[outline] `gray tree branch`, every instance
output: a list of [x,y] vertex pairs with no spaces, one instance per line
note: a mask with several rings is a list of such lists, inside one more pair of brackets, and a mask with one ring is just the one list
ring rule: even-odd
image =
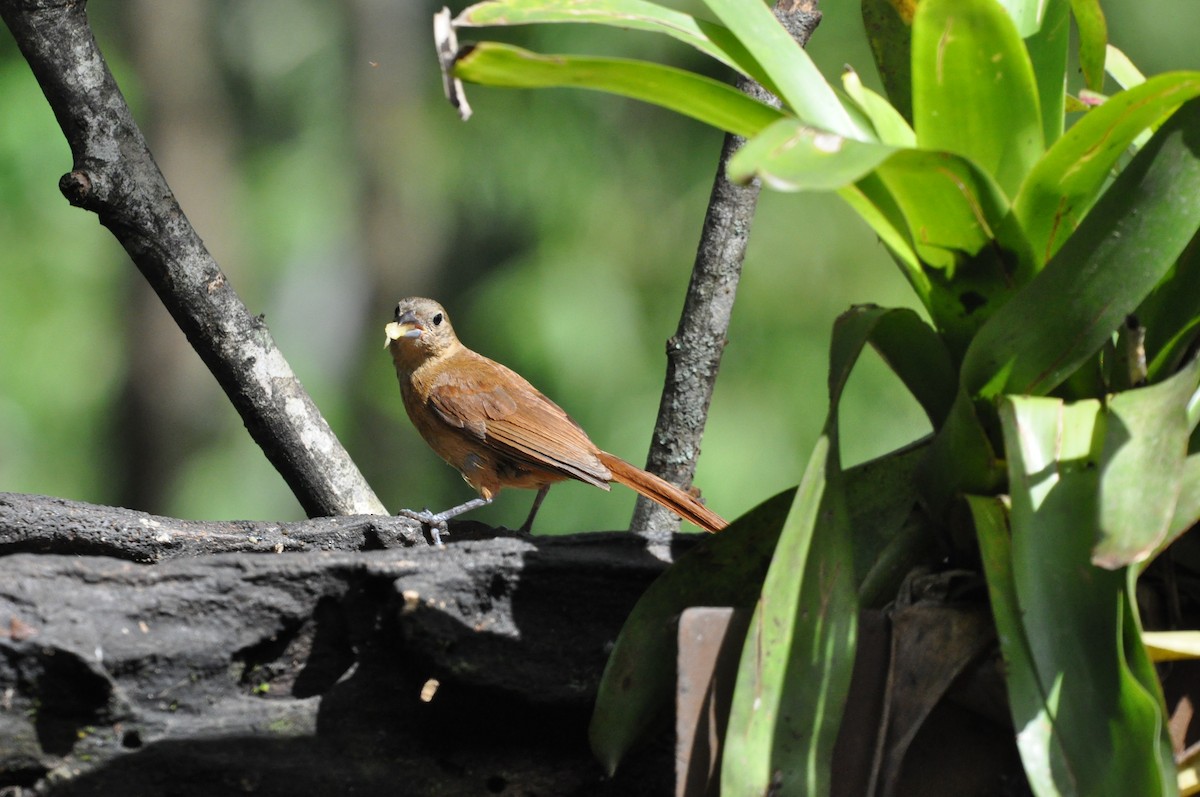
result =
[[[277,348],[261,316],[252,316],[211,256],[176,201],[107,66],[90,29],[83,2],[56,0],[0,0],[0,13],[36,77],[71,147],[74,168],[60,180],[60,189],[72,204],[94,212],[124,247],[231,400],[250,433],[310,516],[387,513]],[[86,334],[85,318],[79,328]]]
[[[725,175],[728,161],[744,143],[744,139],[728,133],[723,143],[690,282],[677,331],[667,342],[667,370],[658,414],[645,469],[683,488],[692,485],[715,381],[724,347],[760,187],[757,181],[744,186],[731,183]],[[801,46],[806,45],[821,16],[815,0],[779,0],[773,9],[778,19]],[[630,526],[637,532],[678,531],[680,521],[672,512],[639,496]],[[779,101],[752,80],[740,79],[737,87],[758,99],[778,105]]]
[[[410,546],[424,542],[423,530],[417,522],[403,517],[379,515],[356,515],[318,518],[293,522],[255,521],[190,521],[121,508],[96,505],[54,497],[0,492],[0,557],[17,553],[40,553],[82,556],[105,556],[145,564],[209,554],[356,551]],[[465,523],[455,524],[452,539],[459,539],[466,530],[483,526]]]

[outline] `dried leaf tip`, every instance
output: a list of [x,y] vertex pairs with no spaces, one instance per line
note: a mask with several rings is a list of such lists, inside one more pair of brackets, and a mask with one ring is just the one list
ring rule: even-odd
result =
[[435,44],[442,73],[444,92],[451,105],[457,110],[461,119],[465,121],[470,118],[472,111],[466,98],[462,82],[452,74],[459,48],[450,10],[447,6],[443,9],[434,15],[433,28]]

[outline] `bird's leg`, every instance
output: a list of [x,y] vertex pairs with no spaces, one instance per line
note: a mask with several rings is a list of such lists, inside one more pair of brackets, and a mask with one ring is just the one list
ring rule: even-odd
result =
[[419,511],[404,509],[398,510],[396,514],[419,522],[429,527],[433,543],[439,546],[443,544],[441,539],[443,534],[448,534],[448,525],[447,521],[466,512],[491,503],[491,498],[478,497],[439,513],[434,514],[427,509]]
[[539,488],[534,500],[531,510],[527,518],[520,528],[521,532],[526,533],[530,532],[535,517],[550,487],[548,484]]

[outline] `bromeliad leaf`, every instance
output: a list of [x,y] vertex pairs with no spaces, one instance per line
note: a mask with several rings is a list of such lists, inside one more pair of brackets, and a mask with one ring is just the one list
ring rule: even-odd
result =
[[571,87],[600,90],[655,104],[744,137],[752,137],[783,115],[780,111],[750,98],[729,85],[682,70],[651,63],[625,59],[558,55],[542,55],[513,46],[489,42],[475,45],[460,52],[453,65],[453,75],[464,80],[486,85],[520,88]]
[[773,83],[750,53],[725,27],[645,0],[490,0],[467,7],[453,20],[456,27],[512,26],[545,23],[592,23],[663,34],[689,45],[775,92]]
[[703,0],[709,8],[750,51],[755,60],[761,65],[778,92],[779,98],[806,124],[846,137],[867,141],[872,139],[871,133],[855,122],[806,52],[781,25],[762,0]]
[[864,26],[877,68],[889,99],[901,116],[908,121],[912,121],[911,41],[913,17],[916,2],[896,2],[892,0],[863,0],[861,5]]
[[1161,383],[1116,394],[1107,405],[1100,481],[1099,526],[1100,538],[1093,552],[1092,563],[1111,569],[1141,561],[1150,555],[1168,534],[1180,494],[1191,427],[1187,415],[1187,407],[1200,382],[1200,360],[1193,359],[1183,370]]
[[1125,169],[1043,271],[1008,302],[980,330],[968,349],[961,372],[964,387],[970,395],[987,398],[1003,394],[1046,394],[1095,353],[1164,276],[1200,227],[1200,150],[1194,143],[1194,131],[1200,128],[1200,100],[1193,100],[1180,108]]
[[892,146],[912,148],[916,146],[916,136],[908,122],[893,105],[880,95],[863,85],[858,73],[847,66],[842,77],[843,89],[859,110],[872,124],[876,136],[881,143]]
[[1181,104],[1200,95],[1200,72],[1181,72],[1159,75],[1142,84],[1114,96],[1079,120],[1037,163],[1025,181],[1014,203],[1015,211],[1041,264],[1047,262],[1074,231],[1097,197],[1118,158],[1142,131],[1157,125]]
[[[1007,677],[1019,748],[1034,792],[1040,795],[1169,795],[1175,783],[1169,757],[1161,757],[1164,732],[1161,703],[1144,648],[1126,642],[1137,637],[1137,622],[1130,595],[1132,582],[1128,568],[1110,572],[1091,565],[1100,487],[1099,468],[1104,417],[1099,400],[1088,400],[1070,404],[1051,398],[1006,397],[1000,407],[1011,494],[1011,597],[993,605],[1008,670]],[[994,576],[992,555],[1000,552],[997,540],[980,533],[990,585]]]
[[[787,519],[747,635],[725,739],[721,791],[727,794],[823,794],[829,790],[832,754],[848,690],[855,649],[858,583],[852,541],[858,529],[849,522],[846,473],[841,470],[838,448],[838,409],[841,395],[856,361],[890,311],[861,307],[838,318],[831,345],[829,378],[830,410]],[[902,487],[911,498],[911,482]]]
[[1047,0],[1039,30],[1024,41],[1036,79],[1042,120],[1044,142],[1049,147],[1062,136],[1065,124],[1065,108],[1066,96],[1064,76],[1067,68],[1070,39],[1070,12],[1068,0]]
[[1009,15],[993,0],[921,0],[914,19],[912,45],[914,126],[920,148],[951,152],[966,157],[994,179],[1008,197],[1012,197],[1044,149],[1037,85],[1027,51]]
[[786,191],[813,190],[836,190],[855,182],[874,169],[894,152],[894,148],[879,144],[862,142],[808,126],[795,119],[783,119],[774,123],[740,149],[730,161],[727,171],[731,180],[746,182],[756,176],[772,187]]
[[1098,91],[1103,86],[1107,38],[1107,28],[1106,21],[1098,0],[1070,0],[1079,36],[1079,60],[1088,88]]

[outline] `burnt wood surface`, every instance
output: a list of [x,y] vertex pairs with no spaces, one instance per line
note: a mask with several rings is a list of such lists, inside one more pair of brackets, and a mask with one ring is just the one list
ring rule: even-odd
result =
[[[189,522],[43,497],[0,494],[0,794],[113,794],[474,794],[629,795],[670,793],[672,772],[670,732],[608,780],[590,754],[586,734],[591,705],[609,648],[636,599],[665,566],[636,534],[602,533],[559,537],[521,536],[470,523],[452,524],[450,543],[438,549],[376,518],[327,518],[293,524]],[[689,546],[687,537],[675,539],[676,553]]]

